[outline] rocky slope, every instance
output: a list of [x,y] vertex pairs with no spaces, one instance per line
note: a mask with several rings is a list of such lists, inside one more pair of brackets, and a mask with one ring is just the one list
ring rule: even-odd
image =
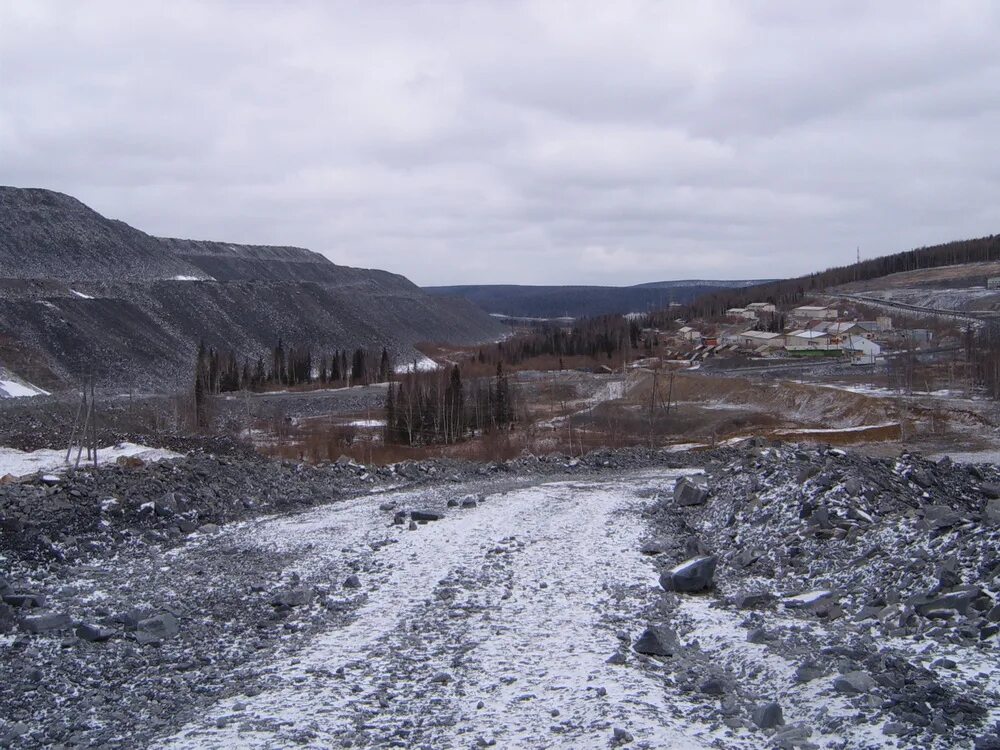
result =
[[49,390],[93,376],[105,387],[164,387],[188,380],[198,340],[253,358],[268,351],[281,336],[288,344],[311,345],[316,352],[362,347],[385,348],[403,360],[414,356],[413,345],[421,341],[477,342],[500,336],[502,327],[468,302],[430,297],[402,276],[381,271],[337,266],[315,252],[293,247],[260,247],[151,237],[122,223],[106,219],[74,199],[51,191],[0,188],[0,362],[26,380]]

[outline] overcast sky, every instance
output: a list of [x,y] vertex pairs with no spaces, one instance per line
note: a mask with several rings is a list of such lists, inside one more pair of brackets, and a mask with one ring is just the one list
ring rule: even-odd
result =
[[864,257],[1000,230],[1000,3],[990,2],[655,2],[616,0],[549,2],[177,2],[0,0],[0,184],[51,188],[72,194],[102,213],[158,235],[310,247],[339,263],[390,269],[421,283],[631,283],[674,278],[758,278],[790,275],[852,261],[858,244]]

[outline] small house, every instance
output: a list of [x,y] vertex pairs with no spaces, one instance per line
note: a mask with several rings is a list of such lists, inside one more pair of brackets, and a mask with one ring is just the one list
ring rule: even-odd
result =
[[765,302],[754,302],[747,305],[745,309],[758,313],[774,313],[778,310],[774,304]]

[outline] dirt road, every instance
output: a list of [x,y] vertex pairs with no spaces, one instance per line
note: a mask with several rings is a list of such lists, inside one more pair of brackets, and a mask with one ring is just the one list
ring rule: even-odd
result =
[[267,665],[263,693],[230,698],[159,746],[172,748],[312,746],[465,747],[608,747],[616,728],[634,737],[633,747],[706,748],[711,737],[706,728],[683,720],[683,702],[668,701],[662,682],[645,671],[607,663],[644,625],[634,619],[657,593],[653,566],[640,555],[641,498],[671,485],[675,474],[661,470],[638,479],[542,485],[480,499],[478,507],[450,508],[444,519],[411,529],[388,524],[392,514],[377,508],[387,497],[402,507],[422,507],[429,499],[413,493],[369,497],[291,518],[272,519],[239,529],[243,543],[301,555],[296,567],[304,581],[340,568],[365,550],[359,595],[368,598],[349,625],[325,632],[292,659]]

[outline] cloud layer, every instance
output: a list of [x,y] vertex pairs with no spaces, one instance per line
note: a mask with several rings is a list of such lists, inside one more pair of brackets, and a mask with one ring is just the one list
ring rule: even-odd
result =
[[853,260],[856,245],[865,256],[1000,231],[1000,52],[1000,8],[993,2],[901,3],[645,2],[641,0],[537,2],[267,2],[77,3],[0,0],[0,184],[47,187],[71,193],[98,210],[154,234],[311,247],[339,263],[387,268],[421,283],[628,283],[688,277],[746,278],[791,275]]

